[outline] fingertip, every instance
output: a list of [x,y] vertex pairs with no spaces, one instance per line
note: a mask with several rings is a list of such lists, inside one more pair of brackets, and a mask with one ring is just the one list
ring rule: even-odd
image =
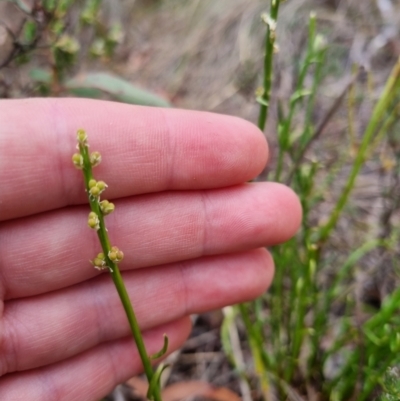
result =
[[[264,226],[269,229],[265,233],[267,240],[265,245],[272,246],[287,241],[295,235],[299,228],[302,220],[302,207],[299,198],[292,189],[283,184],[274,182],[258,183],[257,185],[263,185],[263,191],[259,193],[255,200],[253,207],[264,211],[266,221],[271,223]],[[273,223],[273,231],[270,230]]]
[[277,183],[273,183],[276,185],[277,197],[281,205],[281,210],[287,214],[288,218],[284,219],[285,227],[282,231],[283,235],[279,242],[287,241],[295,235],[299,229],[301,224],[303,214],[302,207],[300,200],[297,194],[289,187],[283,184]]
[[225,119],[229,119],[226,123],[230,123],[237,133],[236,150],[232,153],[235,157],[235,162],[240,169],[242,174],[246,177],[245,181],[251,180],[260,174],[267,164],[269,156],[269,147],[264,133],[254,124],[248,121],[238,117],[226,116],[221,116]]
[[275,269],[274,261],[269,251],[264,248],[258,248],[241,254],[245,256],[247,261],[246,265],[246,269],[241,268],[241,279],[237,283],[238,288],[237,292],[242,297],[235,302],[247,302],[259,297],[267,291],[271,284],[274,277]]
[[[262,172],[268,160],[269,150],[265,136],[256,126],[248,121],[238,117],[208,112],[163,109],[164,120],[169,129],[171,138],[175,137],[179,142],[172,147],[191,156],[201,171],[208,172],[209,179],[202,187],[212,188],[239,184],[251,180]],[[174,187],[179,187],[178,182],[185,183],[185,189],[189,180],[188,174],[193,175],[193,170],[174,171],[175,175],[173,179]],[[171,133],[180,133],[186,136],[177,137]],[[192,138],[191,142],[185,139],[189,134]]]
[[260,266],[260,272],[257,291],[257,297],[262,295],[271,285],[274,276],[275,270],[275,266],[273,258],[270,252],[265,248],[259,248],[253,251],[254,255],[259,261],[255,266]]

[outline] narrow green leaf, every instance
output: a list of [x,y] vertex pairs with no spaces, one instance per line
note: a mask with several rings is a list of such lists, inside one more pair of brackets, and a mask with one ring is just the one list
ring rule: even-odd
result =
[[103,97],[103,93],[101,90],[92,88],[78,88],[74,89],[69,89],[69,92],[74,95],[78,97],[89,98],[96,99],[100,99]]
[[256,96],[256,101],[260,104],[266,107],[268,107],[269,103],[264,99],[260,96],[258,96],[257,98]]
[[164,338],[164,342],[163,346],[161,350],[155,353],[148,357],[151,359],[157,359],[161,357],[166,354],[168,347],[168,341],[169,343],[168,337],[165,333],[163,336]]
[[290,102],[292,103],[298,100],[303,97],[310,95],[312,92],[311,90],[307,89],[304,88],[297,91],[291,96]]
[[66,89],[72,93],[75,93],[84,90],[97,90],[96,95],[100,93],[108,95],[118,101],[126,103],[162,107],[171,107],[168,101],[152,93],[134,86],[129,82],[121,78],[108,73],[99,72],[97,73],[88,73],[79,75],[67,81],[65,85]]

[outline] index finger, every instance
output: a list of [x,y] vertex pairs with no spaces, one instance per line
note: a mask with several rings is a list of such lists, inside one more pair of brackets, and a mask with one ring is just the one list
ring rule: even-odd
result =
[[267,161],[268,149],[264,136],[254,125],[242,119],[210,113],[134,106],[117,103],[84,99],[28,99],[24,100],[0,100],[0,221],[85,202],[81,172],[74,169],[71,162],[71,157],[75,150],[77,128],[82,128],[87,131],[91,148],[103,154],[103,162],[95,169],[96,177],[112,184],[107,192],[110,198],[126,197],[131,195],[170,190],[213,188],[238,184],[251,179],[261,172]]

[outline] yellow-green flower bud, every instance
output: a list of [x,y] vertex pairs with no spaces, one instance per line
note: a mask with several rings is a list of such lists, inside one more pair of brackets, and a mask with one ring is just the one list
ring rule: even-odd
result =
[[90,188],[89,193],[90,191],[90,194],[94,197],[96,197],[100,195],[100,191],[98,187],[97,186],[93,186],[95,187]]
[[93,229],[98,230],[100,229],[100,221],[98,215],[94,212],[90,212],[88,218],[88,226]]
[[86,132],[82,129],[79,129],[77,132],[77,140],[80,145],[87,145],[87,136]]
[[123,259],[124,255],[122,251],[120,250],[115,246],[114,245],[108,253],[108,256],[111,261],[115,263],[119,263]]
[[91,180],[90,180],[88,184],[89,188],[89,192],[93,197],[97,197],[104,191],[107,186],[107,184],[103,181],[97,181],[93,179]]
[[108,186],[104,181],[98,181],[96,185],[96,187],[101,191],[99,192],[103,192]]
[[84,161],[82,155],[78,153],[74,153],[72,157],[72,161],[74,165],[77,169],[83,169],[84,165]]
[[103,270],[109,268],[106,264],[105,256],[103,253],[99,253],[95,259],[91,261],[91,262],[96,269],[99,270]]
[[92,152],[90,156],[90,162],[92,166],[93,167],[94,167],[100,164],[101,160],[101,154],[97,151],[93,152]]
[[100,202],[100,208],[104,215],[107,215],[111,213],[115,210],[115,208],[114,204],[108,201],[108,200],[104,200]]

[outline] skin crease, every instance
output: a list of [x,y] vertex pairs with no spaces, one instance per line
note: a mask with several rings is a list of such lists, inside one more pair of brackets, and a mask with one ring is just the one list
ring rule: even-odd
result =
[[274,267],[272,259],[265,247],[285,241],[295,234],[301,220],[301,209],[298,199],[290,189],[275,183],[245,183],[260,173],[267,163],[268,149],[264,136],[253,124],[237,118],[202,112],[152,108],[81,99],[0,100],[0,298],[0,400],[23,401],[93,401],[100,399],[117,384],[140,372],[141,367],[123,310],[110,277],[93,269],[88,262],[100,251],[96,236],[86,225],[88,209],[81,173],[72,167],[71,156],[75,151],[77,128],[87,130],[91,150],[99,150],[104,160],[94,171],[96,178],[104,180],[109,186],[104,195],[116,204],[116,211],[105,219],[111,240],[126,253],[121,269],[150,354],[160,348],[164,331],[170,337],[169,353],[181,346],[190,331],[190,315],[253,299],[263,293],[272,282]]

